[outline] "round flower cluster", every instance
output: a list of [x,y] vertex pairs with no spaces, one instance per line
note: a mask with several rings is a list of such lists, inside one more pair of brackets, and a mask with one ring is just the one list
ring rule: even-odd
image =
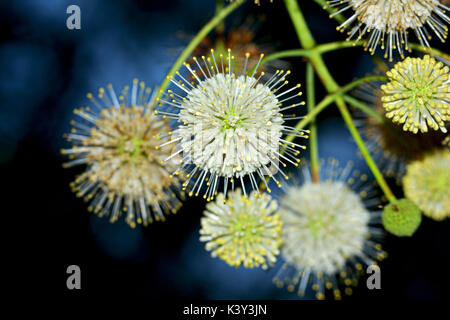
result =
[[403,181],[403,187],[406,197],[416,204],[422,211],[424,215],[436,220],[441,220],[450,217],[450,149],[438,150],[428,155],[422,160],[414,161],[407,166],[407,171]]
[[225,200],[224,194],[220,193],[215,202],[208,203],[205,215],[201,220],[200,241],[206,242],[206,248],[213,257],[217,256],[232,266],[239,267],[242,263],[243,267],[251,268],[261,266],[265,269],[269,265],[273,265],[279,252],[279,248],[282,242],[281,238],[282,224],[278,215],[273,213],[277,210],[277,203],[267,194],[259,195],[256,191],[252,192],[248,198],[243,196],[239,188]]
[[[278,186],[282,184],[273,175],[279,172],[287,179],[287,175],[281,170],[289,163],[298,166],[298,149],[306,147],[283,139],[283,134],[289,134],[306,139],[308,131],[287,126],[285,121],[303,118],[293,114],[283,116],[282,111],[289,110],[305,103],[292,101],[301,95],[300,84],[287,89],[288,83],[286,79],[290,71],[277,70],[273,76],[265,82],[260,81],[264,74],[255,75],[263,57],[262,53],[250,76],[247,72],[249,55],[247,52],[242,72],[239,76],[234,73],[234,57],[229,49],[226,61],[220,54],[220,61],[216,61],[213,49],[210,58],[201,57],[201,63],[197,58],[193,59],[198,70],[193,70],[189,64],[184,65],[195,81],[189,82],[181,73],[177,72],[178,81],[170,78],[180,93],[170,90],[160,99],[164,109],[154,111],[159,115],[177,120],[180,125],[175,129],[171,140],[165,144],[176,143],[179,149],[168,158],[183,153],[181,165],[175,173],[193,165],[193,169],[187,174],[188,178],[183,187],[190,187],[189,195],[198,195],[205,180],[207,187],[203,197],[209,201],[213,199],[217,192],[221,177],[224,181],[224,194],[227,194],[228,182],[234,187],[235,179],[239,180],[246,196],[244,177],[248,177],[253,190],[258,189],[256,180],[267,175],[272,178]],[[289,105],[281,107],[288,100]],[[176,110],[171,113],[170,108]]]
[[[283,245],[281,254],[286,263],[280,270],[274,280],[278,286],[286,284],[289,291],[293,291],[298,284],[298,295],[303,297],[308,287],[308,283],[312,281],[312,288],[315,292],[318,299],[325,299],[325,289],[333,289],[334,298],[341,299],[341,294],[339,288],[338,279],[342,278],[346,287],[345,292],[350,295],[351,291],[350,285],[357,283],[357,275],[353,271],[361,272],[363,265],[373,264],[375,260],[384,258],[385,254],[376,238],[379,231],[369,225],[375,221],[360,197],[367,198],[368,203],[372,206],[378,202],[371,184],[367,184],[367,176],[354,172],[355,176],[351,176],[351,165],[347,165],[344,169],[337,171],[336,161],[332,160],[330,166],[320,171],[325,173],[320,182],[315,183],[310,180],[311,174],[304,168],[303,175],[307,180],[302,184],[289,186],[284,194],[280,199],[280,209],[278,213],[283,223]],[[379,213],[373,216],[379,220]],[[349,186],[360,192],[358,193],[349,188]]]
[[390,80],[387,84],[380,86],[385,95],[382,97],[383,105],[387,112],[385,117],[392,118],[392,122],[403,124],[403,130],[415,133],[419,130],[422,132],[427,132],[429,127],[435,130],[439,129],[443,132],[447,132],[444,122],[450,119],[450,91],[449,68],[427,55],[423,58],[407,58],[403,61],[396,64],[393,69],[387,72],[387,76]]
[[159,148],[158,145],[167,140],[172,130],[166,120],[161,120],[151,116],[154,105],[154,97],[144,83],[135,79],[130,94],[127,85],[118,98],[111,85],[107,86],[109,95],[100,87],[97,100],[91,93],[87,94],[92,103],[91,107],[81,108],[74,111],[80,120],[71,122],[72,126],[71,133],[66,135],[68,141],[73,143],[72,148],[61,150],[62,154],[67,155],[71,161],[64,164],[64,168],[82,164],[88,165],[86,171],[77,177],[71,185],[77,195],[91,201],[89,208],[101,216],[108,215],[113,223],[122,213],[126,213],[126,221],[133,227],[138,223],[146,224],[154,220],[164,220],[164,213],[176,212],[181,205],[175,194],[179,184],[179,177],[172,177],[169,171],[176,169],[177,161],[175,157],[163,167],[160,162],[171,154],[172,148]]
[[360,132],[366,143],[367,148],[378,166],[387,177],[394,178],[397,184],[401,185],[403,177],[406,171],[406,164],[419,158],[428,152],[441,147],[445,142],[445,138],[446,134],[441,131],[430,131],[426,134],[415,134],[409,131],[404,131],[402,127],[387,119],[383,119],[385,112],[383,105],[382,98],[384,93],[380,88],[381,82],[365,83],[358,87],[354,92],[355,97],[368,104],[379,117],[374,117],[357,109],[354,117],[358,118],[355,122]]
[[428,39],[430,38],[430,31],[434,32],[443,43],[446,38],[448,33],[448,27],[444,24],[450,22],[450,18],[446,14],[448,8],[436,0],[329,0],[328,5],[337,10],[329,16],[331,17],[348,10],[353,10],[352,15],[337,28],[340,32],[348,28],[350,29],[348,33],[348,40],[353,39],[357,41],[363,39],[367,35],[368,38],[365,44],[370,53],[374,54],[379,44],[381,44],[381,50],[385,49],[385,58],[392,60],[393,54],[393,50],[398,50],[403,59],[404,51],[410,50],[408,46],[408,33],[411,29],[415,33],[421,45],[425,47],[429,47]]

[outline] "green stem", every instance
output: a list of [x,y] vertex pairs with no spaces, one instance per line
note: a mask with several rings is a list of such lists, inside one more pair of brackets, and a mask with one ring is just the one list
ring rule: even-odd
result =
[[[216,35],[218,38],[222,38],[224,34],[225,30],[225,24],[223,19],[216,27]],[[216,0],[216,9],[215,13],[216,15],[220,13],[223,10],[224,6],[224,0]]]
[[367,164],[379,185],[383,191],[389,202],[393,203],[396,199],[378,168],[367,149],[364,142],[359,133],[348,110],[342,97],[337,97],[336,102],[343,118],[350,132]]
[[273,60],[286,58],[295,57],[308,57],[311,52],[311,50],[299,49],[292,49],[290,50],[280,51],[269,55],[263,59],[261,63],[263,64],[269,62]]
[[170,78],[180,67],[185,60],[189,57],[192,52],[198,45],[208,34],[215,27],[231,13],[247,0],[236,0],[224,8],[213,17],[198,33],[191,41],[180,55],[172,66],[167,75],[167,76],[161,84],[156,99],[159,99],[161,95],[168,86],[170,82]]
[[[357,129],[341,95],[336,95],[335,101],[346,124],[351,134],[362,154],[367,164],[390,203],[396,199],[367,149]],[[300,8],[296,0],[285,0],[286,7],[292,20],[300,42],[305,49],[311,49],[316,44],[310,32]],[[310,61],[314,67],[316,72],[329,93],[333,93],[339,89],[337,82],[333,78],[319,53],[315,52],[309,56]]]
[[386,76],[383,76],[376,75],[372,76],[369,76],[361,78],[359,78],[347,84],[339,89],[338,92],[344,93],[364,83],[376,81],[385,81],[387,80]]
[[364,45],[362,41],[355,42],[347,41],[339,41],[335,42],[327,43],[319,45],[315,48],[315,52],[323,54],[324,53],[340,49],[350,48],[359,47]]
[[448,54],[433,48],[425,47],[422,46],[422,45],[414,43],[408,43],[408,46],[413,49],[420,52],[426,53],[434,57],[435,56],[436,56],[440,57],[448,61],[450,61],[450,55]]
[[[313,119],[310,124],[309,144],[310,152],[310,157],[312,177],[312,181],[315,183],[319,182],[319,158],[318,149],[317,132],[317,128],[315,119]],[[308,62],[306,72],[306,83],[307,107],[308,113],[314,110],[315,106],[315,86],[314,71],[312,65]]]
[[269,55],[263,59],[262,64],[269,62],[273,60],[294,57],[308,57],[314,53],[324,53],[340,49],[351,48],[359,46],[363,46],[363,42],[357,42],[340,41],[336,42],[328,43],[319,45],[312,49],[306,50],[308,49],[293,49],[282,51],[277,52]]
[[305,49],[312,49],[315,45],[315,41],[307,25],[299,6],[298,7],[297,0],[284,0],[286,7],[291,19],[299,39]]
[[[316,105],[314,109],[310,112],[300,121],[296,124],[295,128],[301,130],[299,129],[304,129],[310,122],[315,120],[316,116],[321,112],[327,107],[334,102],[335,98],[335,95],[328,95],[318,104]],[[286,141],[291,142],[295,139],[295,135],[288,135],[285,139]]]
[[[364,82],[368,82],[380,79],[380,76],[371,76],[369,77],[361,78],[349,83],[338,90],[335,93],[327,95],[320,103],[316,105],[314,109],[305,116],[301,121],[299,121],[295,127],[297,129],[303,129],[312,121],[314,121],[315,117],[328,106],[333,102],[334,102],[337,96],[344,94]],[[296,136],[290,135],[289,134],[286,138],[287,141],[292,142]]]
[[364,103],[348,95],[344,95],[343,97],[344,101],[357,108],[361,110],[367,114],[372,117],[377,121],[381,123],[385,123],[385,118],[374,110],[374,109],[368,106]]

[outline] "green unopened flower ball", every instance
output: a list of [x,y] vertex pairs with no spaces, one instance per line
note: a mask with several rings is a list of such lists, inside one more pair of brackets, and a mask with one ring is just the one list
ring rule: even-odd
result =
[[397,236],[410,236],[416,231],[419,226],[421,222],[421,213],[419,208],[411,201],[407,199],[401,199],[387,205],[384,209],[382,215],[382,223],[386,230],[393,234]]

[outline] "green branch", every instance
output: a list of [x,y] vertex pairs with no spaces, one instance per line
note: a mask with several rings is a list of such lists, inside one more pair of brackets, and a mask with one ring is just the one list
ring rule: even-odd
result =
[[344,95],[343,97],[344,101],[366,113],[380,123],[385,123],[386,121],[384,117],[378,113],[372,108],[368,106],[364,103],[348,95]]
[[[225,24],[224,20],[223,20],[219,22],[216,27],[216,36],[220,38],[221,38],[224,36],[225,28]],[[224,6],[224,0],[216,0],[216,9],[215,13],[216,15],[220,13],[223,10]]]
[[[370,82],[376,80],[378,80],[382,77],[378,76],[368,76],[370,77],[361,78],[349,83],[341,88],[335,92],[326,96],[320,103],[316,105],[314,109],[307,114],[304,118],[296,124],[295,128],[300,130],[305,128],[311,121],[314,121],[316,116],[327,107],[332,103],[333,103],[338,95],[342,95],[351,90],[362,83],[366,82]],[[289,135],[285,138],[288,142],[292,142],[296,137],[292,135]]]
[[273,60],[286,58],[295,57],[308,57],[311,52],[311,50],[299,49],[294,49],[290,50],[280,51],[269,55],[262,60],[261,64],[263,64],[269,62]]
[[408,45],[411,49],[428,54],[432,56],[437,56],[442,58],[448,61],[450,61],[450,55],[436,49],[427,47],[423,47],[422,45],[414,43],[408,43]]
[[[299,130],[304,129],[310,122],[315,120],[316,116],[332,103],[333,103],[335,99],[335,95],[328,95],[318,104],[316,105],[314,109],[310,112],[300,121],[296,124],[295,128]],[[288,135],[285,139],[286,141],[291,142],[295,139],[295,135]]]
[[[317,128],[315,119],[313,119],[310,124],[309,146],[310,150],[310,158],[312,175],[312,179],[315,183],[319,182],[319,156],[318,151]],[[307,104],[307,108],[308,112],[314,111],[315,105],[315,86],[314,71],[312,65],[308,63],[306,71],[306,86]]]
[[389,202],[393,202],[397,200],[396,199],[378,168],[375,162],[371,156],[365,145],[365,144],[358,131],[348,110],[342,97],[340,95],[336,100],[338,107],[345,122],[362,155],[375,178],[379,185],[383,191]]
[[169,78],[175,74],[175,73],[180,67],[188,58],[192,52],[205,37],[223,20],[231,13],[247,0],[237,0],[224,8],[217,13],[198,33],[191,41],[180,55],[172,66],[167,75],[167,76],[159,87],[159,91],[156,97],[157,100],[168,86],[170,82]]
[[305,49],[312,49],[315,45],[315,41],[307,25],[299,6],[298,5],[296,0],[285,0],[285,4],[299,39]]
[[316,52],[321,54],[332,51],[340,49],[351,48],[362,46],[363,46],[363,42],[361,41],[356,42],[348,41],[339,41],[335,42],[327,43],[320,45],[319,45],[313,50]]
[[[379,185],[390,202],[395,201],[396,199],[366,147],[364,142],[357,129],[341,95],[337,95],[334,99],[347,126],[351,134],[362,154],[367,164]],[[307,25],[300,8],[296,0],[285,0],[285,4],[295,28],[299,40],[302,46],[306,49],[311,49],[316,44]],[[315,52],[309,56],[309,59],[322,82],[329,93],[332,93],[339,90],[339,86],[334,79],[325,64],[321,55]]]
[[269,55],[263,59],[262,64],[269,62],[273,60],[286,58],[297,57],[308,57],[314,53],[318,53],[322,54],[328,52],[341,49],[357,47],[358,46],[362,46],[363,42],[338,41],[338,42],[327,43],[325,44],[319,45],[312,49],[306,50],[308,49],[293,49],[282,51],[277,52]]

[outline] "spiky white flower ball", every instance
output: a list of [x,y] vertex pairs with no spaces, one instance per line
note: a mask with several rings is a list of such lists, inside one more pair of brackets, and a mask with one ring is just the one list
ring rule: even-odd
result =
[[435,130],[440,130],[447,133],[444,122],[450,120],[450,84],[449,67],[427,55],[423,59],[419,58],[407,58],[403,61],[396,64],[393,69],[387,72],[387,76],[390,80],[387,84],[380,86],[385,95],[382,97],[383,105],[387,112],[385,117],[392,118],[392,122],[403,124],[403,130],[415,133],[419,130],[422,132],[427,132],[429,127]]
[[[306,269],[313,269],[318,272],[330,274],[336,273],[345,263],[346,257],[358,254],[361,249],[368,231],[369,212],[365,209],[358,195],[353,192],[342,182],[324,182],[320,183],[307,183],[298,188],[289,188],[286,195],[282,199],[281,216],[286,225],[285,245],[283,249],[283,254],[289,264],[297,264]],[[301,206],[296,206],[295,203],[301,203]]]
[[207,242],[205,247],[213,257],[217,256],[232,266],[238,267],[242,265],[247,268],[260,267],[266,269],[268,265],[273,265],[279,252],[279,248],[282,242],[281,238],[282,226],[279,215],[273,213],[278,209],[277,203],[267,194],[259,195],[255,190],[247,197],[243,196],[239,188],[225,200],[224,194],[220,193],[217,197],[215,202],[208,203],[204,215],[201,220],[200,241]]
[[[361,175],[351,176],[350,164],[339,172],[335,166],[336,162],[332,161],[328,168],[323,168],[325,180],[315,183],[308,179],[303,184],[289,186],[280,199],[280,208],[278,212],[283,223],[283,245],[281,254],[285,261],[285,265],[281,268],[275,279],[277,285],[287,284],[288,290],[293,291],[296,284],[300,296],[304,295],[310,281],[318,299],[325,299],[325,289],[334,289],[334,295],[338,300],[341,296],[336,276],[343,276],[345,285],[349,286],[356,282],[356,277],[352,272],[352,267],[361,272],[363,264],[372,264],[370,260],[385,257],[378,242],[367,241],[375,231],[370,225],[373,221],[370,213],[363,202],[362,197],[370,198],[370,202],[378,202],[373,189],[370,184],[366,184],[367,176]],[[360,193],[350,189],[348,185],[353,185]],[[310,177],[310,173],[303,169],[305,177]],[[351,294],[351,288],[347,287],[346,292]]]
[[[261,56],[251,75],[247,75],[248,59],[250,55],[246,54],[242,75],[236,75],[233,71],[234,58],[229,49],[226,62],[221,54],[220,61],[216,61],[213,50],[210,58],[202,57],[202,65],[195,57],[194,60],[197,70],[193,70],[189,64],[184,64],[195,81],[190,82],[181,74],[177,72],[178,80],[170,79],[179,89],[179,93],[169,90],[162,100],[166,108],[175,108],[178,112],[169,112],[163,109],[154,112],[163,116],[176,119],[179,125],[174,131],[172,140],[167,143],[177,143],[179,150],[172,155],[183,153],[181,168],[195,165],[188,175],[188,179],[184,186],[188,186],[194,176],[196,181],[190,185],[190,195],[199,193],[205,180],[208,187],[203,197],[211,201],[216,193],[220,182],[219,178],[224,178],[224,195],[230,180],[234,190],[234,179],[239,179],[246,195],[244,177],[248,177],[253,189],[258,190],[256,180],[268,174],[280,186],[280,182],[272,175],[279,171],[286,179],[287,177],[280,168],[288,163],[296,165],[299,161],[296,157],[303,146],[282,139],[283,133],[305,138],[305,130],[298,130],[285,124],[287,120],[302,119],[295,115],[283,116],[282,111],[304,105],[303,101],[296,103],[293,99],[301,94],[299,84],[288,89],[283,88],[289,84],[285,77],[291,73],[279,70],[265,82],[261,81],[264,73],[256,77],[256,72],[263,56]],[[292,104],[282,108],[282,104],[287,101]],[[282,147],[284,154],[279,151]]]
[[423,160],[418,160],[411,163],[407,166],[407,171],[403,181],[403,187],[406,197],[416,204],[422,211],[424,215],[436,220],[442,220],[450,217],[450,149],[445,149],[441,150],[437,150],[425,156]]
[[[278,143],[282,133],[282,126],[283,120],[279,112],[278,101],[267,86],[260,84],[255,85],[256,79],[242,76],[235,78],[229,75],[218,74],[216,77],[204,80],[202,84],[206,90],[218,93],[210,101],[201,88],[194,88],[188,95],[189,102],[183,104],[179,116],[181,121],[192,124],[192,126],[180,126],[177,132],[182,138],[182,144],[185,151],[192,147],[203,152],[193,153],[193,162],[203,168],[208,168],[212,174],[227,177],[240,177],[255,171],[262,166],[270,163],[270,157],[277,152],[279,147]],[[194,141],[189,141],[192,134],[192,127],[204,127],[201,134],[195,136]],[[228,105],[229,93],[235,91],[248,92],[247,96],[237,93],[233,98],[234,102]],[[260,130],[262,124],[270,126],[270,131]],[[253,103],[248,102],[249,97],[254,97]],[[202,101],[202,103],[192,103],[192,101]]]
[[115,222],[122,213],[126,213],[126,220],[132,228],[138,223],[146,224],[154,220],[164,220],[164,213],[175,212],[182,206],[176,196],[176,190],[179,186],[179,177],[172,177],[168,170],[174,170],[177,165],[176,157],[162,166],[160,162],[171,154],[172,147],[158,148],[162,141],[167,141],[171,130],[167,120],[161,120],[151,115],[154,105],[154,98],[150,93],[150,88],[146,88],[144,82],[139,83],[135,78],[130,95],[126,85],[118,99],[111,85],[107,85],[109,94],[105,94],[104,89],[100,87],[97,100],[90,92],[87,96],[92,101],[92,106],[74,110],[80,120],[71,122],[73,130],[65,137],[74,144],[72,148],[60,150],[63,154],[68,155],[71,161],[64,164],[65,168],[86,163],[88,168],[72,182],[72,187],[79,197],[85,197],[86,201],[92,200],[89,209],[102,216],[109,215],[111,222]]
[[365,45],[372,54],[376,51],[378,45],[381,43],[381,50],[385,49],[385,58],[389,57],[392,61],[393,51],[397,49],[403,58],[404,50],[410,50],[408,46],[408,32],[413,31],[416,35],[421,45],[425,47],[429,47],[430,33],[433,32],[444,43],[448,32],[448,27],[444,24],[450,22],[450,18],[445,13],[450,9],[436,0],[331,0],[327,2],[330,6],[337,9],[336,12],[330,15],[332,17],[337,14],[349,10],[353,11],[351,17],[341,24],[337,29],[341,31],[350,28],[348,40],[352,39],[361,40],[367,35],[368,39]]

